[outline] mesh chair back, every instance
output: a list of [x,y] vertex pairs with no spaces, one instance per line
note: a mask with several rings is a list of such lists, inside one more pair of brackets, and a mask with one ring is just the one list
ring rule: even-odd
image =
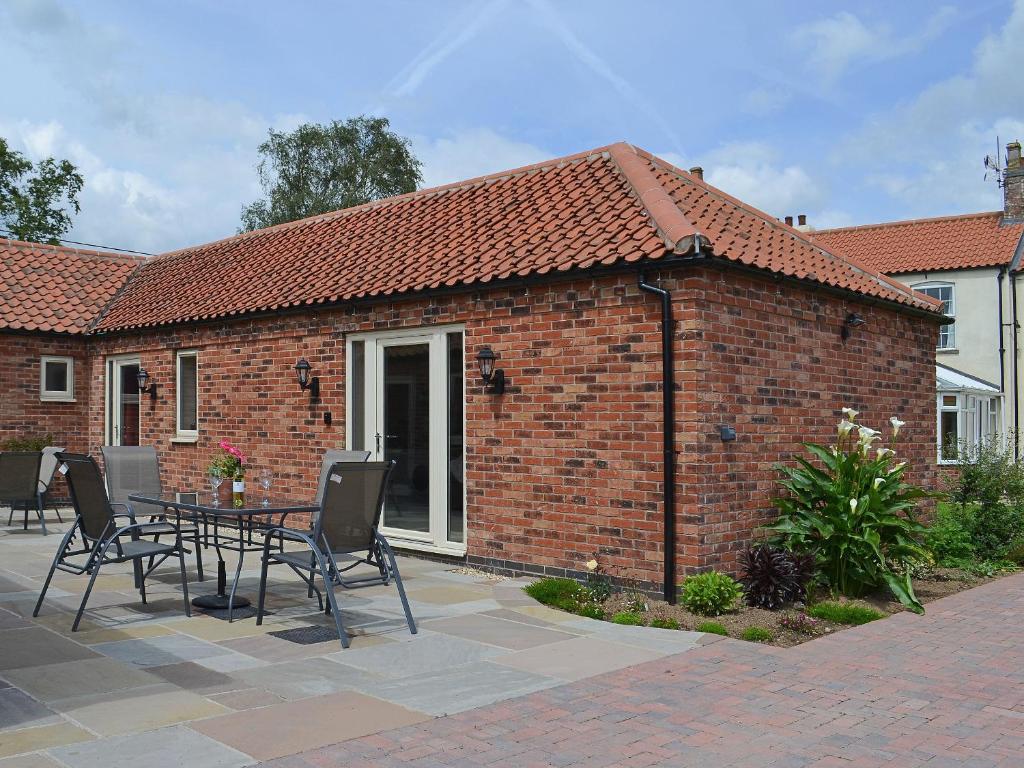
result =
[[100,471],[94,459],[88,455],[65,453],[58,453],[58,461],[69,467],[66,476],[74,508],[80,523],[80,529],[85,538],[95,540],[103,538],[108,531],[113,519],[113,513]]
[[316,495],[314,500],[318,505],[322,501],[326,482],[329,471],[333,465],[339,462],[351,463],[356,462],[363,462],[367,461],[370,455],[370,451],[354,451],[330,449],[325,451],[319,478]]
[[9,502],[36,502],[37,498],[39,470],[42,456],[41,452],[5,452],[0,454],[0,501]]
[[164,514],[164,509],[159,506],[129,501],[129,495],[139,493],[160,497],[161,489],[158,456],[154,446],[102,446],[102,452],[106,473],[106,483],[110,501],[119,503],[130,504],[137,516]]
[[340,462],[332,465],[329,471],[324,495],[315,529],[315,541],[327,546],[331,552],[348,552],[367,551],[371,549],[380,519],[386,489],[394,462]]
[[52,482],[58,464],[57,457],[57,453],[62,452],[64,448],[50,446],[43,449],[39,471],[38,482],[38,493],[45,493]]

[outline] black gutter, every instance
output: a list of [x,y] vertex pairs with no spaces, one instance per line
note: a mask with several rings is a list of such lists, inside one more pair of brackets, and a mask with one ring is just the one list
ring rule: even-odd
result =
[[646,282],[643,272],[638,274],[638,288],[660,297],[662,318],[662,383],[663,405],[663,473],[664,553],[664,574],[663,593],[665,601],[670,604],[676,604],[676,526],[675,503],[675,390],[673,334],[674,325],[670,292]]

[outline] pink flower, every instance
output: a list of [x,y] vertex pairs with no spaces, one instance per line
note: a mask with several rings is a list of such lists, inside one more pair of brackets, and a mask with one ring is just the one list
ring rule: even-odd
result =
[[224,450],[230,451],[232,447],[230,443],[226,440],[220,440],[219,447]]

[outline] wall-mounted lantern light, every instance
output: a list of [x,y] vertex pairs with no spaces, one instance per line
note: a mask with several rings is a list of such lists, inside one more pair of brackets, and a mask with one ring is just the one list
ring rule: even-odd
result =
[[138,389],[140,393],[149,394],[152,400],[156,400],[157,394],[157,386],[154,382],[150,380],[150,376],[144,367],[140,366],[136,375]]
[[298,383],[303,391],[309,390],[312,399],[318,399],[320,394],[319,377],[316,376],[310,377],[310,372],[313,368],[308,361],[303,357],[297,363],[294,368],[297,374]]
[[867,321],[860,315],[856,313],[849,313],[846,318],[841,329],[841,337],[844,342],[851,336],[851,328],[857,327],[865,325]]
[[503,394],[505,390],[505,375],[503,370],[494,368],[497,357],[489,345],[481,348],[476,357],[482,379],[488,393],[495,394]]

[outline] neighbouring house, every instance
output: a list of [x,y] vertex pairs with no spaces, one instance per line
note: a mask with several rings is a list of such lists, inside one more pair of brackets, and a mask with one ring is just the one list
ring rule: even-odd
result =
[[943,302],[944,312],[956,322],[940,327],[936,347],[936,383],[937,456],[940,464],[954,464],[963,445],[971,447],[1009,435],[1016,436],[1024,424],[1019,410],[1024,404],[1021,325],[1024,320],[1024,280],[1020,275],[1024,246],[1024,172],[1019,141],[1007,145],[1006,164],[1000,176],[1004,197],[1004,210],[852,227],[812,232],[815,243],[848,256]]
[[[399,463],[384,513],[384,532],[399,546],[501,570],[576,575],[595,554],[612,573],[670,589],[684,573],[712,567],[730,569],[759,526],[773,519],[774,463],[788,460],[804,440],[831,441],[843,406],[855,407],[878,429],[894,414],[908,423],[902,451],[914,465],[914,480],[930,486],[935,479],[934,340],[945,320],[937,301],[810,241],[809,237],[634,146],[616,144],[539,164],[376,202],[162,255],[139,265],[113,299],[96,297],[97,321],[82,324],[76,397],[89,448],[136,441],[159,447],[167,487],[203,488],[206,464],[223,438],[247,450],[255,466],[272,469],[281,492],[308,497],[314,489],[320,453],[329,446],[363,449]],[[15,412],[51,409],[34,388],[49,337],[40,333],[31,359],[3,372],[2,389],[16,396]],[[317,384],[301,390],[294,368],[307,360]],[[494,355],[495,371],[487,385],[479,371]],[[5,253],[31,252],[36,246],[8,242]],[[2,334],[18,321],[6,311]]]

